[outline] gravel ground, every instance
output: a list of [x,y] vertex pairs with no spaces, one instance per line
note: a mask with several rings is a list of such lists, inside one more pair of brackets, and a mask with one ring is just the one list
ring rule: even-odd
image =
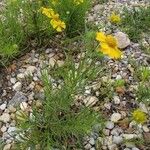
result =
[[[136,100],[135,90],[139,83],[134,77],[134,69],[131,60],[136,62],[139,66],[143,65],[149,67],[150,63],[150,57],[142,52],[138,43],[133,43],[129,40],[127,35],[124,34],[116,29],[116,36],[121,34],[126,37],[124,41],[120,41],[121,46],[123,46],[123,58],[119,61],[114,61],[106,57],[104,61],[109,71],[102,79],[99,79],[104,83],[113,83],[117,80],[124,79],[127,85],[122,89],[117,89],[115,93],[111,99],[106,97],[102,106],[97,105],[99,100],[100,91],[102,87],[96,82],[89,86],[85,88],[85,94],[81,99],[85,104],[90,103],[94,104],[94,109],[99,109],[104,113],[102,114],[108,118],[105,127],[102,132],[103,136],[99,135],[99,127],[95,126],[91,135],[85,137],[84,149],[89,150],[150,150],[150,119],[143,125],[139,125],[137,126],[135,122],[129,119],[134,108],[140,108],[146,113],[150,115],[150,108],[145,106],[142,102],[138,104]],[[64,55],[60,52],[58,48],[47,48],[40,53],[34,49],[29,53],[15,61],[6,69],[1,70],[0,75],[0,95],[0,136],[2,140],[6,143],[4,150],[9,150],[13,142],[12,132],[16,130],[16,123],[14,119],[15,117],[15,112],[17,111],[18,107],[24,111],[32,111],[31,105],[33,101],[39,102],[39,99],[44,99],[42,83],[40,79],[41,75],[40,71],[42,70],[43,66],[51,65],[49,66],[53,67],[56,63],[61,67],[64,63]],[[142,1],[138,0],[117,0],[115,1],[111,1],[106,4],[96,4],[93,8],[88,16],[88,21],[106,27],[101,28],[101,30],[109,32],[109,23],[106,24],[107,13],[108,15],[113,10],[117,10],[121,11],[124,6],[128,6],[129,9],[138,5],[149,5],[149,0]],[[136,138],[140,138],[145,140],[147,144],[138,146],[132,142],[129,141]],[[125,140],[130,142],[124,142]],[[56,84],[54,81],[54,85]]]

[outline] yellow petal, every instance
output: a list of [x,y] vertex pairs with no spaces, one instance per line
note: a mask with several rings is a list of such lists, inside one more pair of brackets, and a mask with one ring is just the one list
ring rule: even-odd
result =
[[61,27],[57,27],[56,30],[58,32],[62,32],[62,28]]
[[104,33],[102,32],[97,32],[96,35],[96,40],[100,42],[105,42],[106,41],[106,37]]
[[113,48],[106,44],[107,43],[102,43],[101,46],[101,52],[104,54],[109,56],[109,57],[113,59],[117,59],[121,58],[122,53],[117,47]]

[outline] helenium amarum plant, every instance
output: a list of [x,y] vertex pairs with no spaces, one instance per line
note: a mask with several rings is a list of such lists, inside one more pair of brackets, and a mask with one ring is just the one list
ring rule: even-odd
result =
[[[44,70],[42,74],[42,79],[44,86],[45,95],[45,99],[42,103],[41,109],[33,106],[32,118],[27,116],[26,114],[22,114],[21,121],[17,120],[19,131],[19,140],[16,139],[16,149],[23,150],[30,147],[34,149],[38,147],[40,149],[50,149],[55,148],[66,149],[83,148],[82,142],[84,136],[91,132],[92,127],[96,124],[101,123],[101,118],[98,112],[96,112],[89,107],[83,106],[76,106],[75,96],[83,93],[85,87],[88,82],[96,77],[100,72],[101,68],[95,65],[93,65],[93,61],[89,61],[89,58],[84,58],[79,62],[79,66],[77,68],[73,58],[69,56],[66,59],[64,66],[57,68],[53,71],[50,71],[51,74],[49,74],[49,70]],[[56,86],[54,89],[51,79],[52,75],[56,81],[61,80],[62,82],[60,83],[61,87],[57,88]]]

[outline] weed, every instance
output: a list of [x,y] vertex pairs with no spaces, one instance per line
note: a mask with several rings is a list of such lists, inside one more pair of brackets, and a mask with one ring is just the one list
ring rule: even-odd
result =
[[122,20],[122,24],[121,26],[125,32],[129,35],[130,39],[131,39],[135,42],[139,41],[141,39],[143,31],[145,33],[149,33],[150,31],[150,26],[149,22],[150,18],[150,7],[144,8],[140,7],[138,8],[134,8],[131,10],[127,10],[125,7],[124,12],[124,18]]
[[146,104],[149,105],[150,103],[150,87],[148,85],[140,84],[138,87],[137,93],[138,101],[141,102],[141,101]]
[[148,81],[150,80],[150,68],[148,67],[141,67],[141,68],[137,70],[137,75],[139,79],[143,82]]
[[[92,80],[99,74],[101,69],[95,65],[93,65],[93,61],[91,61],[86,57],[80,60],[78,68],[75,63],[72,57],[66,55],[66,61],[64,66],[57,68],[49,73],[49,70],[43,71],[42,79],[44,84],[45,97],[45,101],[43,103],[41,110],[38,109],[33,106],[32,120],[30,117],[28,118],[25,117],[24,121],[18,122],[18,126],[20,130],[19,135],[24,135],[19,137],[20,140],[16,141],[17,146],[15,146],[19,149],[34,148],[39,147],[39,149],[45,149],[58,148],[65,149],[82,148],[82,137],[89,133],[90,133],[92,126],[96,124],[101,122],[101,119],[98,113],[88,107],[82,106],[77,106],[74,99],[75,95],[83,93],[84,88],[88,82],[88,81]],[[60,83],[61,87],[59,88],[54,88],[50,78],[52,75],[55,80],[61,80],[62,82]]]

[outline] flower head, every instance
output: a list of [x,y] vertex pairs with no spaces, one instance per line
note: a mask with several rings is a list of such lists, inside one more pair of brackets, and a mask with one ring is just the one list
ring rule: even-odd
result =
[[64,31],[62,30],[66,28],[66,24],[64,22],[60,20],[56,20],[52,19],[50,22],[50,23],[54,29],[56,29],[57,32],[61,32]]
[[117,39],[111,35],[106,35],[102,32],[97,32],[96,36],[96,40],[99,41],[101,46],[100,51],[104,54],[108,55],[110,58],[115,59],[121,58],[122,53],[118,48],[118,46]]
[[138,109],[134,110],[134,111],[132,115],[134,121],[135,120],[137,123],[142,124],[147,120],[147,116],[144,112],[139,109]]
[[53,9],[49,8],[42,7],[41,10],[43,15],[47,16],[49,18],[53,18],[51,17],[55,14]]
[[115,23],[116,24],[121,22],[121,20],[120,15],[118,15],[113,12],[109,18],[110,22]]

